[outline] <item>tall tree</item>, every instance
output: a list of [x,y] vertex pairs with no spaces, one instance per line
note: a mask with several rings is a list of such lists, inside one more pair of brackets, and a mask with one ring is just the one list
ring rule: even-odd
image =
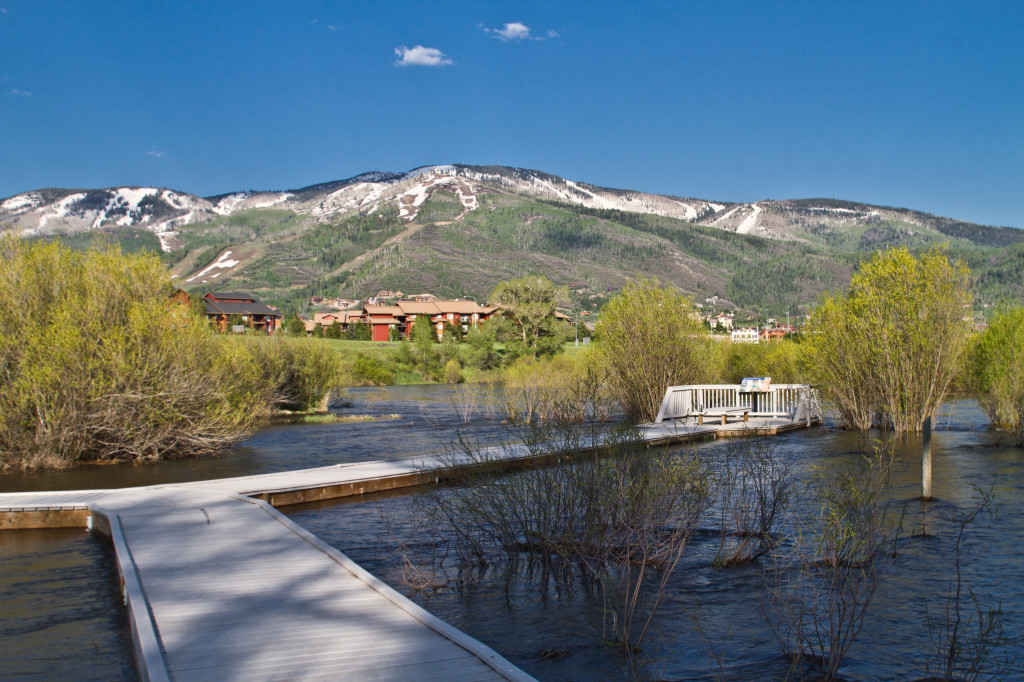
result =
[[716,350],[701,322],[691,314],[691,302],[685,297],[655,280],[640,278],[628,284],[606,305],[595,331],[596,347],[608,369],[612,386],[627,413],[640,421],[651,422],[656,417],[668,386],[710,382],[717,375]]
[[505,343],[510,355],[516,357],[526,354],[536,357],[556,355],[560,350],[566,334],[559,327],[555,314],[558,306],[569,298],[567,290],[556,286],[544,276],[530,276],[499,283],[491,294],[489,301],[501,307],[500,315],[495,326],[497,339]]
[[436,330],[428,315],[418,315],[413,325],[412,336],[412,342],[417,354],[419,362],[429,366],[434,354],[434,345],[438,342]]
[[963,363],[967,346],[968,323],[963,319],[970,314],[972,277],[963,261],[950,262],[946,247],[935,247],[917,258],[904,247],[879,251],[856,272],[845,295],[835,294],[824,297],[813,314],[807,347],[809,364],[824,393],[835,405],[845,426],[861,430],[877,426],[891,428],[898,433],[919,431],[925,418],[934,416]]

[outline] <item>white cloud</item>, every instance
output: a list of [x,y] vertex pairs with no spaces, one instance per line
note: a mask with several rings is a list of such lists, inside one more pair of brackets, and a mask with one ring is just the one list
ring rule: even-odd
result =
[[338,27],[337,25],[330,24],[326,27],[331,31],[337,31]]
[[394,53],[401,58],[395,62],[395,66],[423,66],[438,67],[452,64],[454,62],[437,48],[430,48],[417,45],[411,48],[403,46],[396,47]]
[[491,34],[503,41],[520,41],[530,38],[530,28],[521,22],[513,22],[509,23],[505,23],[503,29],[485,29]]
[[502,28],[498,29],[494,28],[483,28],[484,31],[490,34],[494,37],[505,42],[517,42],[527,40],[544,40],[559,37],[559,34],[553,30],[547,30],[544,36],[533,36],[530,28],[521,22],[511,22],[504,24]]
[[7,95],[20,96],[30,96],[33,94],[30,92],[17,89],[12,89],[6,92]]
[[155,150],[146,152],[146,156],[151,156],[157,158],[164,156],[166,152],[164,151],[160,151]]

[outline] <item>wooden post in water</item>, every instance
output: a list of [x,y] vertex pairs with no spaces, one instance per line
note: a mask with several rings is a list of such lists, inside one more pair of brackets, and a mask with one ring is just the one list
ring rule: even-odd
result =
[[932,419],[929,415],[924,421],[922,435],[922,499],[929,502],[932,498],[932,475],[931,442]]

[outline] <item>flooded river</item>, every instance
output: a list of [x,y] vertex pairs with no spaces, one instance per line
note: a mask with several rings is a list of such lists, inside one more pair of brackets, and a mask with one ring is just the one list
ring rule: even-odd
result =
[[[730,679],[768,679],[785,674],[786,666],[760,608],[766,593],[760,565],[720,570],[710,568],[715,542],[701,535],[692,543],[672,578],[637,667],[631,669],[616,650],[601,645],[602,600],[586,589],[540,592],[531,580],[506,582],[495,575],[462,590],[438,577],[435,588],[419,592],[408,587],[408,566],[425,566],[432,548],[410,534],[412,491],[283,510],[298,522],[443,619],[479,639],[540,679],[710,679],[717,668],[709,658],[709,647],[720,656],[721,671]],[[897,499],[906,502],[906,527],[927,529],[929,536],[906,540],[895,564],[876,595],[864,629],[843,665],[844,677],[859,680],[907,680],[923,676],[931,647],[925,615],[940,617],[952,573],[956,518],[973,507],[976,487],[992,490],[997,513],[982,516],[968,529],[963,552],[963,581],[985,606],[1002,605],[1007,652],[1019,660],[1008,679],[1019,679],[1024,653],[1024,599],[1018,587],[1024,583],[1024,451],[1000,445],[971,400],[950,404],[933,437],[935,501],[923,507],[913,498],[919,493],[920,441],[914,436],[899,442],[893,479]],[[110,544],[83,531],[12,531],[0,534],[0,677],[124,678],[132,671]],[[57,474],[0,476],[0,490],[119,487],[231,476],[406,456],[437,450],[465,426],[466,402],[449,386],[354,389],[348,413],[399,414],[399,419],[374,423],[271,426],[222,457],[131,467],[90,467]],[[865,445],[853,434],[814,429],[776,437],[787,459],[800,471],[834,460],[854,458]],[[477,406],[469,423],[485,440],[495,438],[499,426]],[[676,447],[677,453],[719,458],[725,442]],[[60,674],[59,661],[72,662],[69,674]],[[78,642],[76,650],[63,648],[66,641]]]

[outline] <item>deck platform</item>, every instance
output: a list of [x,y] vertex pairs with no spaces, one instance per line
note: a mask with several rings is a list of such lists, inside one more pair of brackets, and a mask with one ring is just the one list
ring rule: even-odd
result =
[[[288,519],[273,506],[433,482],[447,464],[437,456],[347,464],[273,474],[127,489],[0,494],[0,529],[88,526],[112,537],[129,615],[140,677],[145,680],[287,680],[318,678],[372,680],[528,680],[532,678],[483,644],[439,620]],[[698,425],[691,419],[669,420],[645,426],[645,441],[657,445],[758,432],[773,433],[806,425],[789,420],[752,418],[748,424]],[[513,450],[504,454],[512,458],[527,454]]]

